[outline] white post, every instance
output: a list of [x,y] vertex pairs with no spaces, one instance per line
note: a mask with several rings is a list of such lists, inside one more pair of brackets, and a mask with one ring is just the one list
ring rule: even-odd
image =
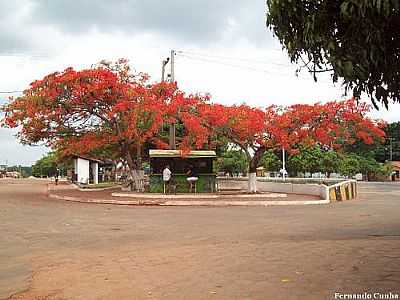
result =
[[285,179],[286,174],[285,163],[285,150],[286,149],[282,148],[282,176],[284,181]]
[[93,182],[94,184],[98,184],[98,174],[99,176],[98,167],[98,162],[92,162],[92,170]]

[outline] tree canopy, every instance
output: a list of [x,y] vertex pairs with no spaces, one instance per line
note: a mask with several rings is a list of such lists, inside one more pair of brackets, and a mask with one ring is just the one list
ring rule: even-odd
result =
[[353,98],[343,101],[333,101],[325,103],[317,103],[313,105],[299,104],[286,107],[271,106],[264,109],[251,107],[247,105],[238,105],[228,106],[217,104],[201,103],[197,108],[196,117],[197,126],[205,128],[217,135],[223,135],[232,143],[241,149],[246,155],[248,163],[249,177],[255,177],[249,180],[249,191],[256,191],[255,178],[256,168],[260,166],[263,155],[266,151],[284,148],[290,152],[298,152],[300,146],[312,146],[317,144],[328,149],[337,149],[360,140],[367,144],[372,144],[383,139],[384,133],[381,128],[384,124],[380,124],[366,117],[370,107],[364,103],[358,102]]
[[19,137],[22,142],[30,144],[45,143],[63,155],[80,154],[99,156],[112,156],[113,159],[124,158],[127,163],[137,189],[141,189],[142,158],[150,145],[159,148],[168,148],[163,132],[165,124],[177,123],[180,136],[178,146],[183,156],[191,149],[212,149],[219,143],[230,143],[238,147],[246,156],[249,177],[252,184],[251,191],[256,192],[255,179],[256,168],[260,166],[265,153],[269,150],[285,149],[294,154],[301,147],[318,145],[327,149],[337,149],[360,140],[369,145],[384,138],[380,123],[366,117],[371,107],[352,98],[344,101],[334,101],[310,105],[300,104],[283,107],[273,105],[266,108],[256,108],[244,104],[230,106],[211,103],[208,95],[187,95],[178,89],[176,83],[150,83],[147,75],[131,71],[126,60],[120,60],[116,64],[102,63],[93,68],[76,71],[71,68],[45,76],[42,80],[34,81],[21,97],[12,100],[3,107],[6,115],[2,122],[5,127],[20,127]]
[[396,0],[302,0],[298,1],[286,0],[267,0],[267,25],[279,39],[282,45],[287,51],[292,62],[299,63],[313,74],[316,81],[319,72],[330,71],[334,82],[341,78],[347,91],[352,90],[353,96],[359,97],[363,91],[370,96],[373,104],[378,107],[377,103],[380,102],[387,107],[390,101],[400,102],[400,2]]
[[103,62],[93,68],[77,71],[71,68],[50,74],[32,83],[22,96],[12,100],[3,108],[6,114],[2,124],[9,127],[20,127],[19,137],[22,142],[28,144],[36,144],[42,142],[66,155],[77,154],[95,154],[106,150],[116,152],[118,156],[126,159],[137,188],[141,189],[139,171],[142,167],[142,157],[145,145],[151,143],[161,147],[166,147],[166,143],[161,138],[160,132],[165,123],[177,122],[178,117],[187,130],[181,146],[184,150],[190,146],[196,136],[194,145],[200,148],[207,139],[207,135],[202,129],[193,126],[192,115],[188,113],[194,105],[203,101],[201,97],[192,95],[186,96],[179,91],[175,83],[150,83],[147,74],[132,72],[126,60],[122,59],[114,64]]

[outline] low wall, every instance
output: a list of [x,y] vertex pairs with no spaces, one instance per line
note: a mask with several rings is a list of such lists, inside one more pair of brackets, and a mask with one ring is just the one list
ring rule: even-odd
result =
[[355,180],[349,180],[347,181],[341,182],[337,184],[333,185],[327,187],[328,199],[332,202],[340,201],[344,201],[354,199],[357,197],[357,181]]
[[[284,180],[282,179],[257,178],[257,189],[261,192],[273,192],[278,193],[299,194],[319,196],[322,200],[338,201],[354,199],[357,195],[357,186],[355,180],[351,180],[339,182],[337,179],[314,179],[292,178]],[[248,186],[248,178],[246,177],[231,178],[227,177],[218,177],[217,179],[219,191],[228,190],[246,190]]]

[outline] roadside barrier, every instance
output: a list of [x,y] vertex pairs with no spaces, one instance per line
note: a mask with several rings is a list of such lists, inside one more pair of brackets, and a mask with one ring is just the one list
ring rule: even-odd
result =
[[331,201],[329,202],[343,201],[355,199],[357,196],[357,184],[356,180],[348,180],[335,184],[336,185],[327,186],[327,196],[329,197],[326,199]]
[[[257,187],[260,192],[269,192],[295,194],[311,195],[318,196],[324,200],[328,200],[331,202],[342,201],[354,199],[357,197],[357,184],[356,180],[348,180],[340,181],[337,179],[290,178],[285,180],[279,179],[261,178],[257,178]],[[217,177],[219,191],[228,190],[246,190],[248,177],[238,177],[234,178],[226,177]]]

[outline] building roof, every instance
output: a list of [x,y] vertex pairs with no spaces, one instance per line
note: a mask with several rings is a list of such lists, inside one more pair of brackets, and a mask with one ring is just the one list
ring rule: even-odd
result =
[[197,158],[212,158],[216,157],[216,155],[215,151],[209,150],[195,150],[191,151],[186,155],[182,155],[182,151],[180,150],[167,150],[151,149],[150,148],[149,153],[150,158],[161,157],[171,157],[169,158],[176,157]]
[[392,161],[390,162],[395,169],[400,169],[400,161]]
[[74,155],[71,157],[75,158],[79,158],[93,162],[96,162],[102,164],[103,162],[104,161],[92,158],[79,155]]

